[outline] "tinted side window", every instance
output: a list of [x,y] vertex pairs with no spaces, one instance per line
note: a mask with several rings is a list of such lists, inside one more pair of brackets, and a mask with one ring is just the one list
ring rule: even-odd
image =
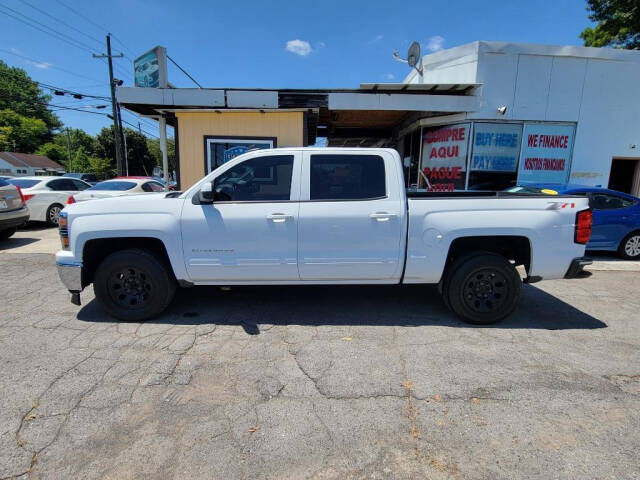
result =
[[592,207],[596,210],[605,210],[625,208],[632,206],[633,202],[629,200],[614,195],[602,194],[592,194]]
[[215,179],[214,190],[214,199],[218,201],[277,201],[290,199],[293,165],[294,159],[293,155],[268,155],[247,160],[229,169]]
[[91,186],[81,181],[74,179],[71,180],[75,187],[75,189],[82,191],[90,187]]
[[51,190],[58,191],[73,191],[78,190],[71,179],[63,178],[59,179],[53,180],[47,183],[47,185]]
[[386,196],[384,162],[381,156],[375,155],[318,154],[311,155],[310,176],[310,200],[347,200],[380,198]]

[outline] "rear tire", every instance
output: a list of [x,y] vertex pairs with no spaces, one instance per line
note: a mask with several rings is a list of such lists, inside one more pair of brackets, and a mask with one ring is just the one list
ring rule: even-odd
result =
[[624,238],[620,244],[618,251],[619,255],[624,259],[631,260],[640,260],[640,231],[636,231],[631,233]]
[[126,249],[111,254],[104,259],[96,269],[93,284],[96,297],[105,312],[109,315],[123,321],[142,321],[150,319],[163,312],[168,306],[173,298],[176,288],[176,283],[172,273],[166,264],[154,254],[146,250],[140,249]]
[[15,228],[11,228],[0,231],[0,241],[6,240],[16,233],[17,229],[17,228],[13,227]]
[[516,308],[519,302],[522,288],[522,281],[518,272],[508,260],[500,255],[486,252],[466,256],[455,262],[451,267],[451,271],[446,274],[443,289],[443,296],[448,307],[464,321],[475,324],[489,324],[497,322],[509,316]]
[[65,206],[58,204],[53,204],[46,210],[46,217],[45,221],[49,227],[57,227],[59,223],[59,216],[60,212]]

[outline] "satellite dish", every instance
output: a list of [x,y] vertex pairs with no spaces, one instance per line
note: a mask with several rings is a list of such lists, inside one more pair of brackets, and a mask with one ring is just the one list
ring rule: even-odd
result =
[[420,59],[420,55],[421,51],[420,44],[415,40],[410,46],[408,51],[407,58],[408,63],[410,67],[416,67],[416,66]]

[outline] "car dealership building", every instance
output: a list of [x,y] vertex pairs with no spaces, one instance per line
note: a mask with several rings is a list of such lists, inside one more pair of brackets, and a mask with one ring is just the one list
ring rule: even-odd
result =
[[118,88],[117,97],[122,107],[152,118],[162,118],[175,129],[179,184],[184,190],[218,165],[249,149],[314,145],[320,137],[330,146],[387,146],[397,148],[404,160],[406,180],[412,188],[438,190],[467,189],[500,189],[524,182],[571,183],[606,186],[638,195],[640,191],[640,51],[490,42],[475,42],[424,56],[401,84],[363,84],[354,89]]

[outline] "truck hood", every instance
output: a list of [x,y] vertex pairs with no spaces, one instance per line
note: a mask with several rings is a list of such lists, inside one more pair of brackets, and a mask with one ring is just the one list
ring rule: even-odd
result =
[[173,211],[174,205],[165,204],[165,202],[182,202],[182,200],[177,198],[165,198],[167,194],[164,192],[160,193],[147,193],[143,195],[128,195],[104,198],[97,198],[90,201],[84,201],[66,206],[63,211],[67,212],[70,217],[75,216],[112,214],[123,213],[132,213],[141,214],[147,212],[152,212]]

